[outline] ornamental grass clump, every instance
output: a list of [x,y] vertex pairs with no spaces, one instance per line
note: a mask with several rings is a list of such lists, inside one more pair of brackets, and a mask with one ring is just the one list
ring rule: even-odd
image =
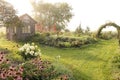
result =
[[19,54],[26,60],[27,60],[34,58],[42,56],[41,55],[41,51],[38,46],[33,43],[29,44],[28,42],[27,44],[25,44],[20,48],[19,49],[20,53]]

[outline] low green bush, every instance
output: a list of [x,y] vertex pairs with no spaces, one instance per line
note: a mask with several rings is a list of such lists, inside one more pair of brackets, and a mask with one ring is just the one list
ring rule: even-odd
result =
[[71,42],[58,42],[58,45],[56,46],[61,47],[70,47],[73,46],[69,43]]
[[85,44],[95,43],[97,40],[94,38],[89,36],[77,37],[63,36],[49,35],[47,35],[43,33],[44,34],[38,34],[34,36],[29,40],[32,41],[33,41],[38,43],[47,45],[57,47],[79,47]]

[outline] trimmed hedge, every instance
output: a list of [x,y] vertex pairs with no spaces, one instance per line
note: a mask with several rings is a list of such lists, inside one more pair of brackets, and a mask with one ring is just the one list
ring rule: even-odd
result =
[[38,43],[43,44],[56,47],[79,47],[83,45],[88,44],[95,43],[97,40],[96,39],[89,36],[79,37],[71,37],[63,36],[49,35],[48,33],[44,34],[46,33],[42,34],[37,34],[32,37],[33,38],[28,39],[35,42],[40,42]]

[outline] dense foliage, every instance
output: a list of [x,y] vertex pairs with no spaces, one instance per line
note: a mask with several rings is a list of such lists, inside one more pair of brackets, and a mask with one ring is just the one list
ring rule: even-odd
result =
[[71,6],[70,6],[66,3],[55,3],[55,4],[43,2],[39,1],[41,2],[37,1],[39,2],[33,1],[32,4],[33,6],[35,19],[39,22],[41,26],[49,28],[47,29],[50,30],[50,28],[54,25],[56,25],[58,31],[61,31],[59,30],[64,29],[67,24],[67,22],[69,22],[72,17],[72,13],[71,10],[72,10]]
[[[63,36],[51,35],[48,33],[45,33],[41,34],[36,34],[36,35],[32,37],[31,41],[33,41],[43,44],[51,46],[60,47],[79,47],[85,44],[95,43],[97,40],[96,39],[89,36],[79,37],[71,37]],[[29,37],[28,40],[30,40]]]
[[16,14],[16,12],[11,4],[7,2],[4,0],[0,0],[0,10],[1,8],[0,13],[0,21],[2,21],[6,27],[10,27],[8,26],[12,27],[11,26],[21,25],[21,22]]

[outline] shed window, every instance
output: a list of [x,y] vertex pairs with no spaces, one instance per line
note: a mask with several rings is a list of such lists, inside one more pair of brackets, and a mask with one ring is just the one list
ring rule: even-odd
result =
[[30,33],[31,31],[30,30],[30,26],[24,26],[26,27],[22,27],[22,33]]

